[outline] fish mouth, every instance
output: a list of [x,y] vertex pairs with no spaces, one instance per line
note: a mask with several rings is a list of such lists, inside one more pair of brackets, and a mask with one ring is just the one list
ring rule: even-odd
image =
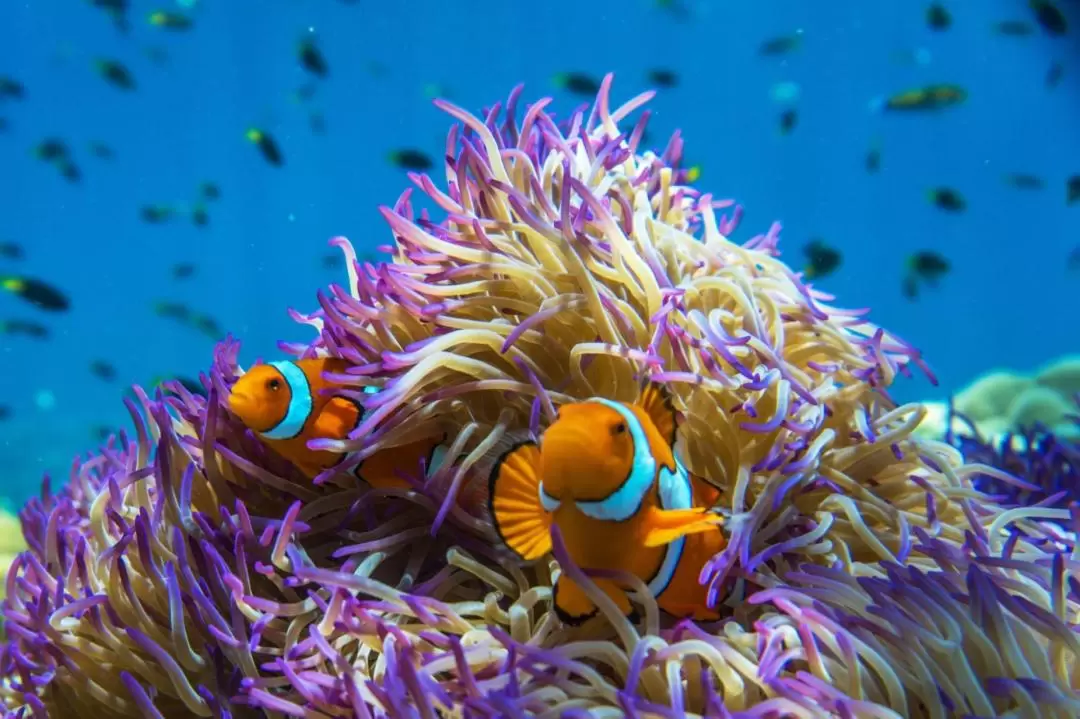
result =
[[246,423],[257,413],[257,400],[251,395],[242,391],[238,391],[234,390],[229,396],[228,403],[231,412]]

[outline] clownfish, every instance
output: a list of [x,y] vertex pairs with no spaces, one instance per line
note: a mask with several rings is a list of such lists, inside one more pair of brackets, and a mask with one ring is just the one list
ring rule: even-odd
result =
[[[353,399],[333,393],[336,385],[325,378],[326,373],[343,374],[351,364],[339,358],[313,358],[290,361],[279,361],[253,366],[233,384],[228,400],[229,409],[244,425],[253,431],[275,452],[289,461],[310,478],[343,461],[346,454],[329,450],[313,450],[307,446],[312,439],[344,439],[359,425],[364,415],[363,408]],[[398,474],[399,470],[414,475],[424,459],[429,475],[445,448],[436,440],[425,440],[405,446],[390,448],[367,459],[356,468],[355,475],[375,488],[410,488],[410,484]],[[378,392],[377,388],[368,387],[366,393]]]
[[[489,510],[500,540],[523,561],[537,560],[552,550],[551,528],[558,525],[571,559],[582,569],[625,570],[643,580],[662,609],[675,616],[706,620],[720,617],[707,606],[707,588],[697,581],[701,569],[726,543],[719,526],[722,516],[705,510],[716,502],[719,492],[699,477],[690,474],[674,455],[676,416],[669,398],[659,386],[649,383],[634,404],[594,398],[560,407],[556,418],[536,442],[530,440],[516,444],[495,461],[489,479]],[[576,625],[598,612],[595,605],[575,582],[563,575],[556,580],[553,590],[555,611],[563,622]],[[596,583],[628,617],[633,613],[626,592],[610,579],[599,578]]]

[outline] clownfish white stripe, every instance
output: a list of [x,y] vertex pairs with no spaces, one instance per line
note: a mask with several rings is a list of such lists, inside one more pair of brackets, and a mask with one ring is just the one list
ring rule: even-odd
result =
[[[588,401],[602,404],[619,413],[623,419],[630,433],[633,446],[633,454],[631,468],[627,477],[619,487],[604,499],[597,501],[577,501],[576,506],[586,515],[595,519],[620,522],[628,520],[638,512],[645,497],[657,476],[657,461],[653,455],[643,428],[634,413],[622,404],[601,398],[595,398]],[[541,484],[541,498],[542,502],[545,493]]]
[[263,437],[273,440],[291,439],[300,435],[312,411],[313,405],[310,385],[304,372],[293,361],[277,361],[269,364],[280,372],[286,383],[290,392],[290,399],[286,415],[279,423],[269,430],[261,433]]
[[[691,508],[692,498],[692,490],[688,471],[676,457],[676,471],[672,472],[666,467],[661,467],[659,479],[659,497],[663,510],[683,510]],[[648,589],[654,597],[659,596],[669,585],[681,560],[687,537],[680,537],[666,546],[664,558],[656,574],[648,583]]]

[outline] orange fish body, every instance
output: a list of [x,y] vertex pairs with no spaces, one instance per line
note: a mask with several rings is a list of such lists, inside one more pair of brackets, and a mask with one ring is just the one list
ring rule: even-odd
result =
[[[551,526],[558,525],[571,559],[581,568],[624,570],[644,580],[661,608],[674,615],[710,620],[719,616],[706,606],[707,589],[698,583],[698,574],[706,561],[725,546],[719,516],[704,509],[716,500],[718,492],[702,480],[689,474],[674,457],[675,417],[673,408],[658,386],[648,385],[637,404],[625,404],[598,398],[561,407],[557,419],[545,430],[540,443],[524,442],[500,457],[489,479],[489,503],[494,524],[505,544],[525,561],[537,560],[551,550]],[[596,607],[575,582],[561,575],[554,586],[555,610],[564,621],[577,623],[596,613]],[[627,616],[633,610],[625,591],[608,578],[595,581]]]
[[[313,439],[343,439],[358,426],[363,416],[363,409],[352,399],[334,394],[335,384],[326,379],[325,373],[342,374],[351,366],[345,360],[334,358],[313,358],[291,361],[281,361],[252,366],[232,387],[228,402],[231,411],[275,452],[288,460],[310,478],[339,463],[346,457],[342,452],[309,449],[308,444]],[[438,441],[426,440],[400,448],[392,448],[378,453],[361,464],[356,471],[357,476],[374,487],[411,487],[398,473],[399,469],[413,475],[425,457],[429,468]]]

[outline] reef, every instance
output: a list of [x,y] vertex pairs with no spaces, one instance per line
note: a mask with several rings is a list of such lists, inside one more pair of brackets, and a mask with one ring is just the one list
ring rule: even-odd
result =
[[[28,548],[10,566],[4,605],[7,639],[0,650],[0,695],[9,717],[255,717],[618,716],[820,717],[1076,716],[1078,584],[1072,573],[1077,520],[1062,508],[1005,507],[972,486],[976,475],[1015,485],[1023,481],[991,466],[967,463],[955,446],[913,432],[927,413],[921,404],[897,406],[887,391],[897,377],[925,367],[917,350],[805,282],[778,257],[779,224],[736,244],[742,208],[689,186],[678,134],[660,154],[640,148],[649,93],[612,108],[608,75],[594,105],[556,121],[543,99],[518,112],[521,88],[477,118],[444,101],[437,104],[459,122],[448,135],[444,185],[425,175],[410,176],[445,217],[414,211],[410,192],[382,212],[394,237],[389,262],[360,263],[348,241],[332,240],[347,256],[348,282],[318,294],[318,311],[293,315],[317,335],[309,345],[282,347],[291,356],[341,356],[355,367],[340,378],[367,412],[350,438],[320,445],[349,453],[346,462],[308,481],[230,417],[224,399],[241,370],[232,338],[218,346],[199,398],[178,384],[128,401],[133,426],[73,467],[69,481],[19,512]],[[728,547],[701,570],[725,619],[712,625],[664,618],[640,581],[629,583],[639,610],[635,622],[618,615],[560,545],[539,563],[521,566],[500,549],[485,509],[484,458],[508,431],[541,431],[561,403],[596,396],[632,401],[644,377],[667,387],[679,412],[678,451],[686,466],[720,489]],[[409,489],[360,487],[349,468],[376,453],[439,435],[450,447],[430,476]],[[550,609],[552,576],[562,571],[586,587],[602,614],[579,627],[563,626]]]

